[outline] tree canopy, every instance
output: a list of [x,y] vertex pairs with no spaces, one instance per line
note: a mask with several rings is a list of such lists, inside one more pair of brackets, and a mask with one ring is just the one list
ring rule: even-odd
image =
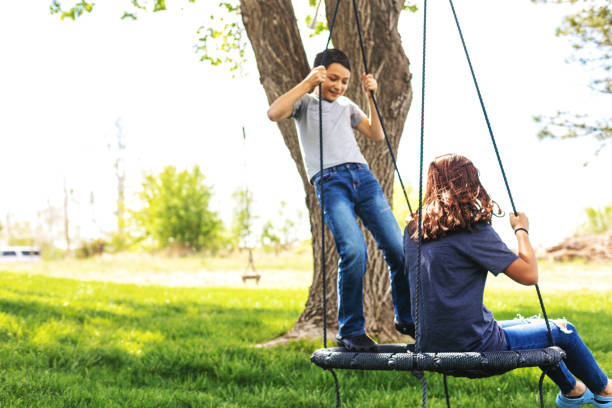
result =
[[[583,9],[576,13],[566,16],[555,34],[559,36],[568,38],[571,42],[575,51],[569,60],[583,64],[590,71],[596,74],[590,85],[593,90],[612,96],[612,0],[552,0],[553,3],[586,3]],[[600,118],[594,118],[587,113],[576,113],[559,110],[555,116],[538,116],[534,119],[544,125],[539,134],[539,138],[564,139],[582,137],[594,137],[599,143],[598,153],[612,141],[612,117]]]
[[134,218],[137,223],[147,234],[152,236],[160,247],[179,246],[190,248],[196,250],[213,247],[219,239],[222,228],[222,224],[217,214],[209,209],[209,204],[211,196],[211,189],[204,183],[205,178],[197,165],[191,171],[185,170],[179,173],[174,166],[167,166],[162,172],[156,175],[147,175],[142,185],[142,191],[138,194],[143,204],[143,208],[133,213]]

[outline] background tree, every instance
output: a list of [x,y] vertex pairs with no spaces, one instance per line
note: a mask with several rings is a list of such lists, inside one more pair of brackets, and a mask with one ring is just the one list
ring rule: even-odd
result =
[[[394,215],[399,225],[401,226],[405,225],[409,213],[409,209],[399,181],[396,181],[394,185],[392,207]],[[410,184],[404,184],[404,186],[410,202],[411,208],[416,209],[418,208],[418,190],[415,190]]]
[[125,196],[126,174],[125,156],[126,144],[126,140],[125,133],[123,129],[123,122],[120,117],[114,122],[117,129],[116,138],[116,143],[108,142],[108,150],[114,155],[113,162],[113,167],[117,183],[117,208],[115,214],[117,218],[117,234],[113,239],[113,244],[116,250],[124,249],[126,245],[126,211]]
[[287,250],[294,246],[298,241],[296,230],[297,223],[296,220],[300,219],[304,216],[300,210],[294,215],[287,214],[286,201],[281,201],[277,215],[273,218],[269,219],[264,223],[260,239],[261,244],[266,248],[272,248],[277,253],[281,250]]
[[13,221],[11,224],[11,234],[7,245],[14,246],[32,246],[34,239],[34,229],[30,221]]
[[60,255],[60,251],[57,248],[57,244],[65,239],[63,230],[64,220],[62,207],[52,205],[50,200],[47,200],[47,206],[42,210],[40,212],[39,216],[41,227],[40,235],[38,240],[41,246],[41,249],[45,257],[53,259]]
[[231,239],[234,245],[241,249],[248,249],[250,258],[252,256],[252,249],[254,245],[252,233],[253,222],[256,218],[252,213],[253,195],[248,186],[248,157],[246,141],[246,133],[244,125],[242,128],[242,141],[243,171],[244,182],[243,186],[232,195],[235,203],[231,229]]
[[221,238],[222,224],[217,214],[209,209],[209,205],[212,194],[211,188],[204,183],[205,178],[197,165],[191,171],[185,170],[179,173],[174,166],[167,166],[159,175],[147,175],[142,185],[142,190],[138,195],[144,207],[139,211],[133,212],[134,220],[145,232],[153,238],[159,247],[177,247],[195,250],[216,248]]
[[253,222],[255,218],[252,213],[253,194],[245,187],[234,192],[233,197],[235,203],[231,227],[231,236],[232,244],[239,248],[249,248],[253,246],[252,237],[252,230]]
[[[260,80],[270,103],[303,79],[311,71],[298,28],[292,2],[288,0],[235,0],[219,2],[220,11],[199,30],[201,36],[199,46],[203,59],[215,64],[229,63],[232,70],[238,69],[245,57],[245,50],[248,45],[244,35],[245,31],[254,53]],[[408,59],[404,52],[397,26],[400,14],[407,6],[403,0],[356,0],[362,25],[364,42],[370,71],[379,79],[378,99],[392,148],[397,151],[405,120],[412,100],[411,77]],[[336,300],[337,256],[331,235],[326,227],[325,263],[327,274],[326,282],[321,281],[321,223],[318,203],[312,186],[309,182],[302,160],[295,124],[290,119],[278,123],[280,131],[302,181],[312,230],[314,267],[312,283],[305,308],[288,337],[319,336],[322,323],[322,285],[327,286],[328,320],[333,330],[335,326],[337,310]],[[368,270],[364,283],[364,300],[367,330],[384,341],[398,336],[393,327],[393,312],[386,264],[371,235],[364,232],[368,249]],[[350,57],[354,77],[359,77],[363,69],[351,1],[342,1],[332,38],[334,46],[344,50]],[[356,138],[361,149],[388,200],[392,198],[394,171],[385,143],[374,143],[357,134]],[[84,0],[64,10],[58,0],[53,0],[50,11],[64,18],[75,18],[86,12],[91,12],[93,5]],[[124,13],[123,18],[135,19],[142,10],[158,11],[166,9],[165,0],[155,0],[144,5],[134,1],[132,10]],[[366,97],[360,88],[360,80],[352,80],[346,95],[368,111]],[[337,0],[325,0],[327,22],[331,19]],[[312,7],[316,1],[309,0]]]
[[64,194],[63,211],[64,209],[64,234],[66,246],[66,250],[65,255],[69,257],[71,256],[71,245],[70,228],[69,209],[69,205],[72,200],[74,191],[68,188],[66,178],[64,178],[63,190]]
[[[568,37],[572,41],[575,52],[569,61],[577,61],[599,75],[591,83],[591,89],[612,96],[612,0],[548,0],[554,3],[585,3],[585,7],[577,13],[565,17],[562,24],[555,33],[559,36]],[[598,153],[612,141],[612,117],[604,118],[594,118],[587,114],[558,111],[555,116],[535,116],[536,121],[545,124],[539,134],[539,138],[565,139],[580,137],[594,137],[599,143]]]
[[586,222],[579,228],[579,232],[583,234],[601,234],[612,230],[612,205],[608,205],[600,208],[590,207],[585,210],[587,217]]

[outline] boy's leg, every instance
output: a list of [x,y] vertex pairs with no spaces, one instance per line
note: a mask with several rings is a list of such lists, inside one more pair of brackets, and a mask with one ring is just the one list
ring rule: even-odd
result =
[[[576,384],[573,374],[585,383],[592,392],[597,393],[604,389],[607,384],[607,377],[599,367],[590,351],[579,336],[575,328],[570,322],[562,321],[550,321],[552,334],[556,345],[565,350],[568,355],[558,368],[549,370],[547,374],[559,387],[564,394],[570,393]],[[536,349],[550,346],[547,329],[543,319],[529,319],[523,324],[503,327],[509,343],[510,349],[515,350]]]
[[397,222],[378,182],[369,169],[365,167],[356,172],[356,181],[358,197],[356,212],[375,239],[385,258],[390,275],[391,292],[394,306],[395,318],[396,323],[404,324],[412,323],[409,284],[407,274],[404,273],[404,258],[402,234]]
[[[339,337],[351,337],[360,335],[365,333],[365,320],[363,310],[363,277],[366,271],[367,255],[366,245],[360,229],[357,223],[353,199],[350,192],[351,182],[346,171],[340,171],[329,173],[324,172],[324,218],[333,236],[340,259],[338,263],[338,309]],[[320,178],[315,176],[314,183],[316,192],[320,203]]]

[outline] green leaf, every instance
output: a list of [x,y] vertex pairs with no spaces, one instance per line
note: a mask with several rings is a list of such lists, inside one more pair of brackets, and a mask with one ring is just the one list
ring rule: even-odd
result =
[[137,18],[135,14],[127,12],[124,12],[124,13],[121,18],[122,20],[127,19],[137,20]]

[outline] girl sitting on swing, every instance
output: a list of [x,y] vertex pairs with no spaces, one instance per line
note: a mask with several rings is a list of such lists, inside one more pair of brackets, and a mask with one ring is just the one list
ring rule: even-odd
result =
[[[537,261],[528,237],[529,225],[528,218],[522,213],[510,214],[510,223],[518,242],[518,256],[506,246],[491,226],[494,203],[480,182],[478,171],[469,159],[457,154],[448,154],[436,158],[429,166],[426,190],[422,205],[421,300],[419,316],[420,326],[418,335],[421,351],[430,352],[521,350],[543,348],[550,346],[547,328],[544,320],[539,318],[519,319],[498,322],[483,303],[483,294],[488,270],[495,276],[503,273],[522,285],[535,285],[538,280]],[[576,407],[592,403],[596,408],[612,407],[612,383],[600,368],[572,324],[565,320],[550,321],[555,344],[565,350],[567,356],[560,366],[549,370],[546,374],[561,388],[556,400],[557,407]],[[404,246],[407,272],[409,276],[412,311],[416,310],[416,305],[418,214],[414,213],[408,222],[404,236]],[[582,381],[577,383],[574,375]]]

